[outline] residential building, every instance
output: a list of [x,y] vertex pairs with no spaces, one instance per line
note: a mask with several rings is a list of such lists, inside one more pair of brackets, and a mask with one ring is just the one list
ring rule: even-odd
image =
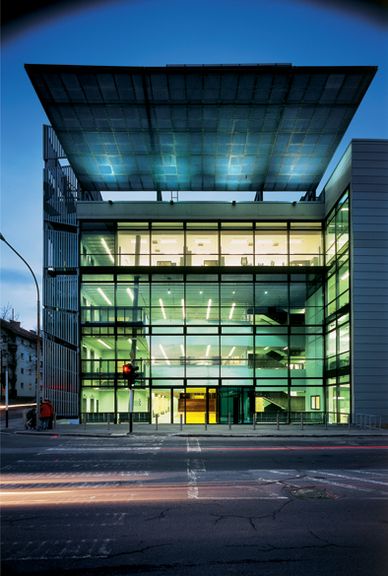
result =
[[[5,396],[6,374],[8,370],[9,399],[22,398],[35,398],[36,370],[36,349],[37,337],[36,332],[22,328],[19,321],[0,319],[1,333],[1,395],[3,400]],[[42,374],[42,365],[41,367],[41,376]]]

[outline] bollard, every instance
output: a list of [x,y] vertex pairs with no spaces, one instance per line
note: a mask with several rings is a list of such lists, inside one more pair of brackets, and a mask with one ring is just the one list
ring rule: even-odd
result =
[[279,430],[279,413],[277,413],[276,418],[276,422],[277,430]]
[[348,427],[350,430],[351,426],[351,415],[349,412],[348,417]]
[[324,414],[324,420],[325,428],[327,431],[328,425],[328,414],[326,411]]
[[230,431],[231,429],[231,416],[229,412],[228,414],[228,425]]
[[253,415],[253,430],[256,430],[256,411]]
[[180,414],[180,431],[184,430],[183,429],[183,416],[184,415]]
[[302,431],[304,428],[303,417],[303,413],[301,413],[301,421],[300,423]]
[[83,425],[84,431],[86,431],[86,424],[87,418],[86,414],[84,414]]
[[205,416],[205,424],[204,428],[205,426],[205,431],[207,431],[208,427],[208,421],[206,413]]
[[156,426],[156,430],[158,430],[158,420],[159,416],[157,413],[155,416]]
[[110,414],[108,414],[107,423],[107,427],[109,431],[110,429]]

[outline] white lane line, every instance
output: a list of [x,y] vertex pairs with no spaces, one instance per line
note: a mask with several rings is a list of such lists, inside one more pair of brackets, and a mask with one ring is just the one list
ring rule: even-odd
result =
[[197,500],[222,500],[220,501],[229,500],[266,500],[270,501],[277,500],[288,500],[289,498],[285,496],[270,496],[266,497],[258,496],[233,496],[227,497],[223,496],[221,497],[215,496],[213,497],[201,496],[197,498],[199,499]]
[[[198,482],[199,474],[206,471],[203,461],[199,459],[195,458],[189,457],[186,462],[187,482],[188,480],[187,497],[190,499],[199,499],[199,493]],[[193,439],[187,438],[186,443],[187,453],[193,453],[191,452],[200,453],[201,449],[198,439]]]
[[370,484],[375,484],[379,485],[388,486],[388,482],[377,481],[375,480],[359,477],[361,476],[352,476],[344,474],[340,474],[332,473],[326,471],[322,472],[319,472],[315,470],[311,470],[308,472],[313,473],[322,473],[326,476],[331,476],[339,478],[343,478],[349,480],[354,480]]
[[[161,450],[160,446],[148,447],[150,448],[144,447],[75,447],[63,448],[59,447],[47,448],[44,452],[63,452],[67,453],[80,452],[126,452],[151,453]],[[43,451],[37,455],[43,455],[44,453]]]
[[[319,479],[315,477],[311,476],[305,476],[304,479],[309,480],[315,482],[322,483],[326,484],[343,488],[347,488],[353,490],[365,492],[371,492],[371,488],[363,488],[349,484],[342,483],[338,482],[335,482],[329,479],[325,480],[326,479]],[[388,492],[384,492],[380,491],[379,494],[386,495],[388,496]]]
[[187,452],[201,452],[201,448],[198,439],[195,439],[187,438]]

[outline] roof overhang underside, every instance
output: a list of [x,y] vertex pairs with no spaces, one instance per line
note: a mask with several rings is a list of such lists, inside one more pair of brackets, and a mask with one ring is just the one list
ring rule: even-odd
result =
[[151,68],[49,65],[26,65],[27,72],[82,188],[91,191],[308,191],[316,189],[328,164],[376,72],[376,67],[295,67],[291,65],[173,66]]

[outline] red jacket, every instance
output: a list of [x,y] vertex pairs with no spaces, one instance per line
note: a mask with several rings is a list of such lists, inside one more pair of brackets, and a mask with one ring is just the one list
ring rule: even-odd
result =
[[51,403],[47,402],[43,402],[40,406],[40,418],[50,418],[53,414],[53,409]]

